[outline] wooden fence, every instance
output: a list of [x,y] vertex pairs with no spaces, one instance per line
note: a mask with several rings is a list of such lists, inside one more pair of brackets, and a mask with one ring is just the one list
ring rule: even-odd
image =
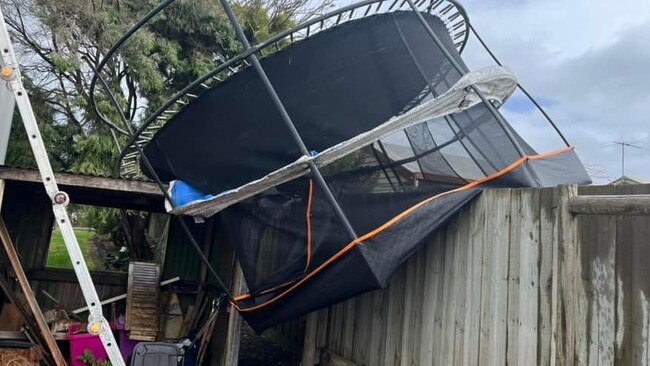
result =
[[[650,365],[650,217],[602,215],[607,213],[628,214],[647,214],[631,198],[624,204],[599,205],[601,211],[577,197],[576,186],[550,189],[510,189],[488,190],[461,211],[397,273],[387,289],[371,292],[308,316],[303,353],[303,365],[504,365],[606,365],[619,364]],[[650,185],[627,186],[580,187],[579,195],[649,194]],[[607,197],[600,197],[595,201],[602,202]]]

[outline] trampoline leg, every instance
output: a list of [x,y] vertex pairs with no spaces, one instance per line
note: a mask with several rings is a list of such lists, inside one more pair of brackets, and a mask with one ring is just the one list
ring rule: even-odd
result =
[[[461,76],[467,73],[469,71],[462,67],[453,57],[449,51],[444,46],[441,41],[426,21],[412,0],[406,0],[416,15],[419,21],[446,58]],[[526,155],[521,145],[517,140],[508,126],[506,122],[496,109],[475,86],[469,87],[476,93],[502,128],[509,139],[521,157]]]
[[[275,106],[280,113],[285,124],[303,155],[310,156],[310,154],[300,135],[270,81],[266,73],[260,63],[254,52],[248,58],[262,81],[265,88],[271,97]],[[345,214],[324,179],[315,163],[311,162],[309,167],[317,183],[325,193],[326,197],[335,213],[343,225],[349,236],[354,240],[358,237]],[[219,1],[236,33],[237,38],[243,45],[246,51],[250,50],[251,46],[235,16],[227,0],[219,0]]]

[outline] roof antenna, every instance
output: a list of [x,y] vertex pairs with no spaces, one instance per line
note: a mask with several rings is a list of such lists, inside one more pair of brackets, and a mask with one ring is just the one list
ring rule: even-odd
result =
[[623,141],[613,141],[613,143],[621,146],[621,158],[622,156],[621,165],[621,178],[625,177],[625,149],[626,147],[630,147],[640,149],[643,147],[636,145],[635,146],[635,142]]

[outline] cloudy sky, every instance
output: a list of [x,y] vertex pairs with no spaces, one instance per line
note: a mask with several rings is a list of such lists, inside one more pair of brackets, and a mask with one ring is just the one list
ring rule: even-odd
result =
[[[474,0],[463,2],[474,26],[503,63],[511,68],[525,87],[534,95],[560,127],[592,174],[596,183],[603,183],[621,176],[621,149],[612,141],[629,141],[643,148],[626,148],[626,175],[650,180],[650,0],[595,1],[591,0],[497,1]],[[504,108],[509,121],[541,152],[560,146],[558,141],[544,124],[544,120],[521,95],[516,94]],[[489,60],[475,41],[469,45],[465,57],[472,68],[488,64]]]
[[[650,0],[623,0],[615,1],[593,0],[499,0],[461,0],[469,15],[471,22],[503,64],[511,68],[528,91],[536,97],[559,126],[571,144],[575,145],[578,153],[597,183],[602,184],[621,176],[621,148],[612,141],[629,141],[643,149],[626,148],[626,175],[650,181]],[[515,94],[502,110],[508,119],[527,140],[540,152],[562,147],[561,142],[551,130],[542,117],[521,94]],[[492,64],[475,40],[471,40],[463,56],[472,69]],[[345,0],[339,4],[346,5],[353,1]]]

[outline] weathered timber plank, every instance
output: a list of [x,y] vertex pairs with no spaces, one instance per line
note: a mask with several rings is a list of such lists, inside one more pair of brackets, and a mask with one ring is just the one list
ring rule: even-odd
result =
[[372,324],[374,294],[372,292],[368,292],[357,298],[356,304],[354,324],[353,347],[353,354],[351,359],[356,362],[363,365],[368,364],[368,351],[370,340],[369,333],[370,335]]
[[302,359],[301,365],[306,366],[311,366],[315,365],[317,355],[316,354],[317,337],[318,317],[318,312],[313,312],[309,314],[308,313],[307,317],[305,329]]
[[582,277],[589,280],[588,290],[585,291],[589,302],[589,317],[588,321],[589,337],[589,355],[588,364],[593,365],[613,365],[614,361],[615,329],[615,291],[616,281],[615,274],[616,230],[616,218],[611,216],[580,216],[578,221],[579,229],[579,241],[582,252],[582,266],[589,275]]
[[325,348],[327,344],[329,308],[325,309],[318,310],[318,317],[316,343],[316,349]]
[[573,196],[569,202],[569,208],[571,212],[578,214],[624,215],[650,215],[650,195],[604,195],[600,196]]
[[403,301],[403,321],[401,345],[400,353],[401,357],[400,361],[402,366],[406,366],[412,364],[413,360],[412,359],[411,344],[413,341],[413,333],[415,325],[414,308],[415,307],[414,300],[416,292],[415,285],[416,287],[417,269],[417,256],[412,256],[405,264],[406,270],[405,291]]
[[382,344],[382,338],[385,343],[385,325],[386,321],[384,303],[384,294],[388,292],[384,290],[377,290],[372,293],[372,307],[370,310],[372,315],[370,327],[369,341],[368,352],[368,365],[380,365],[383,360],[383,354],[384,348]]
[[444,243],[442,229],[435,234],[433,239],[426,247],[425,258],[424,281],[425,285],[423,293],[422,310],[422,314],[423,322],[420,337],[419,347],[420,351],[420,365],[433,365],[434,353],[435,333],[436,324],[439,324],[436,311],[439,301],[438,290],[441,284],[441,268],[442,262],[441,258],[444,251]]
[[356,302],[358,298],[354,298],[347,300],[344,304],[344,310],[343,327],[342,342],[343,342],[341,346],[342,350],[342,355],[346,358],[351,359],[352,357],[354,337],[355,311]]
[[[631,236],[633,229],[632,220],[628,217],[616,216],[616,247],[615,251],[616,273],[616,309],[615,336],[616,340],[615,345],[615,361],[617,365],[633,365],[633,353],[635,341],[634,332],[632,331],[633,325],[637,320],[639,314],[635,314],[633,303],[638,300],[638,296],[634,296],[633,283],[633,259],[635,256],[633,242]],[[617,186],[615,192],[606,192],[609,193],[618,193],[627,194],[631,193],[631,186]]]
[[582,271],[580,258],[580,250],[577,240],[577,218],[569,211],[569,199],[575,196],[577,192],[577,186],[560,186],[560,203],[557,226],[560,253],[559,264],[559,288],[561,292],[561,311],[564,318],[565,329],[563,329],[564,337],[564,349],[559,354],[562,358],[562,365],[587,365],[587,348],[586,319],[588,308],[586,302],[586,296],[582,279]]
[[510,212],[510,189],[500,189],[498,190],[488,190],[483,193],[486,197],[486,210],[485,235],[483,258],[483,277],[482,284],[480,342],[479,365],[505,365],[507,314],[508,264]]
[[421,365],[420,356],[420,340],[419,336],[422,332],[423,322],[424,320],[422,316],[423,309],[424,289],[429,285],[425,282],[426,260],[426,249],[424,246],[417,252],[416,290],[415,294],[413,312],[414,323],[412,331],[412,337],[410,348],[412,363],[412,365]]
[[482,195],[473,201],[470,207],[470,222],[469,233],[470,253],[469,257],[470,262],[469,266],[469,274],[467,280],[467,300],[468,304],[466,322],[466,327],[463,356],[465,365],[473,366],[478,364],[479,338],[482,290],[481,286],[483,270],[483,251],[486,213],[485,208],[485,197]]
[[518,347],[517,365],[526,364],[537,358],[538,336],[538,293],[540,239],[539,235],[540,215],[539,209],[540,205],[540,197],[539,190],[532,190],[528,189],[519,191],[521,195],[520,201],[519,236],[520,244],[519,304]]
[[508,317],[506,354],[507,364],[512,365],[517,364],[519,357],[520,325],[521,327],[520,316],[520,262],[522,258],[521,249],[522,234],[521,229],[522,224],[521,215],[521,190],[514,190],[511,192],[510,211],[510,229],[508,265],[508,304],[507,311]]
[[463,354],[465,333],[467,328],[465,322],[467,311],[466,297],[467,279],[469,276],[468,269],[469,223],[470,219],[469,214],[469,209],[467,206],[461,209],[457,216],[458,224],[458,231],[456,237],[457,254],[454,263],[454,278],[453,289],[456,305],[454,308],[455,325],[453,345],[454,353],[453,365],[463,365],[464,361]]
[[457,266],[455,263],[458,252],[456,237],[458,233],[458,215],[446,226],[446,234],[444,264],[445,265],[444,276],[444,285],[442,301],[443,306],[442,313],[442,347],[440,348],[441,358],[440,364],[449,365],[453,365],[455,332],[456,331],[455,320],[456,294],[454,290],[454,283],[455,279],[454,274]]
[[[97,189],[112,191],[140,193],[155,196],[164,196],[156,183],[136,180],[129,180],[65,173],[55,173],[55,177],[59,185],[64,189],[67,187],[79,187],[86,188],[90,187]],[[37,170],[23,169],[4,166],[0,166],[0,179],[41,183],[43,182],[43,178]]]
[[538,286],[539,291],[538,335],[538,341],[537,362],[538,366],[550,366],[551,362],[551,312],[553,256],[554,256],[552,235],[553,229],[553,190],[548,188],[540,190],[540,223],[539,227],[540,245],[540,257]]
[[392,280],[389,288],[386,323],[386,335],[384,359],[383,364],[387,366],[390,365],[399,365],[401,362],[401,340],[403,321],[403,300],[404,296],[406,271],[403,267],[397,273]]
[[[631,364],[638,365],[646,365],[650,356],[650,348],[648,344],[650,341],[650,333],[649,329],[650,317],[650,269],[648,265],[650,258],[650,220],[646,217],[635,216],[635,217],[624,218],[631,221],[631,230],[623,235],[622,239],[631,241],[633,255],[631,264],[632,270],[632,283],[631,290],[628,297],[628,301],[632,302],[632,313],[631,324],[626,324],[632,336],[631,349],[632,356]],[[630,187],[630,189],[635,191],[636,187]]]

